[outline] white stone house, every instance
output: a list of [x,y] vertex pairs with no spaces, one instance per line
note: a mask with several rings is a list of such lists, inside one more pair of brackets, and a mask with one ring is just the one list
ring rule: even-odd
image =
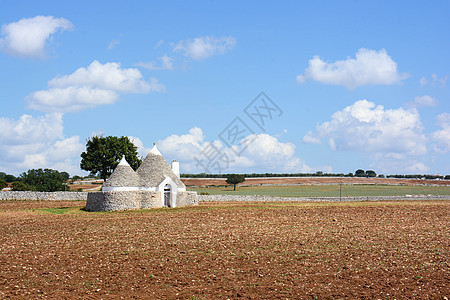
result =
[[180,180],[179,165],[178,161],[173,161],[170,167],[161,154],[155,145],[135,172],[124,158],[122,159],[111,175],[103,185],[102,191],[89,193],[86,206],[86,210],[93,211],[102,211],[132,209],[150,208],[155,207],[175,207],[195,205],[198,204],[196,192],[187,192],[184,183]]

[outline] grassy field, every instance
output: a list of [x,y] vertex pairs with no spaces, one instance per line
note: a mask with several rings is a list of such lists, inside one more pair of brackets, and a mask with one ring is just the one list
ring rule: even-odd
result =
[[238,186],[235,192],[231,186],[227,187],[209,187],[203,188],[193,187],[189,187],[188,190],[200,193],[217,194],[244,195],[259,195],[289,197],[339,197],[341,189],[342,197],[349,196],[392,196],[415,195],[450,195],[450,186],[406,186],[384,185],[296,185],[291,185],[287,186]]

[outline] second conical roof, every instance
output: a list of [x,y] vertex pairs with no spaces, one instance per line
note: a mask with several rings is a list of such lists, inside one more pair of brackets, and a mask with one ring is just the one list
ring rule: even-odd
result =
[[165,160],[158,150],[155,145],[139,167],[137,171],[141,181],[140,185],[146,187],[157,187],[166,177],[170,177],[177,185],[179,187],[185,187],[184,183],[180,179],[172,170],[169,165]]
[[111,175],[102,186],[107,187],[138,187],[140,183],[139,176],[131,167],[125,159],[124,156]]

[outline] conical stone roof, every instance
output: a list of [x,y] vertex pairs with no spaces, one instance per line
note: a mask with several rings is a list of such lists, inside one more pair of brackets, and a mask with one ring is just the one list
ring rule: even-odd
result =
[[157,187],[166,177],[170,177],[177,185],[180,188],[185,188],[184,184],[172,170],[161,154],[158,150],[155,145],[137,170],[137,173],[140,178],[140,186],[147,187]]
[[103,187],[138,187],[140,183],[139,177],[137,173],[133,170],[124,157],[122,159],[111,175],[106,181],[103,185]]

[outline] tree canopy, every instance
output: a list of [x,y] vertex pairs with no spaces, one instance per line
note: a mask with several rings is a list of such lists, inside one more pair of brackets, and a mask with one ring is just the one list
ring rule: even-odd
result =
[[3,173],[5,172],[0,172],[0,179],[6,181],[8,183],[10,183],[16,181],[16,177],[14,175]]
[[15,181],[17,182],[13,182],[11,186],[13,192],[14,191],[36,191],[36,188],[25,183],[21,181]]
[[8,185],[6,181],[2,179],[0,179],[0,190],[1,190],[7,187]]
[[376,177],[377,175],[375,171],[371,170],[368,170],[365,172],[367,177]]
[[67,172],[60,172],[56,170],[48,169],[31,169],[26,172],[22,173],[19,178],[22,184],[13,185],[13,189],[16,190],[19,188],[22,190],[32,190],[49,192],[60,191],[64,191],[68,189],[66,182],[70,176]]
[[135,171],[143,161],[138,157],[137,148],[127,137],[106,136],[108,137],[100,136],[94,136],[87,141],[86,146],[86,151],[80,154],[82,159],[80,165],[81,169],[89,171],[91,175],[98,175],[105,180],[109,177],[124,155],[127,161]]
[[355,171],[355,176],[358,177],[366,177],[366,174],[364,170],[360,169],[359,169]]
[[236,190],[236,185],[245,181],[245,176],[241,174],[229,174],[226,181],[229,184],[233,184],[234,186],[234,190]]

